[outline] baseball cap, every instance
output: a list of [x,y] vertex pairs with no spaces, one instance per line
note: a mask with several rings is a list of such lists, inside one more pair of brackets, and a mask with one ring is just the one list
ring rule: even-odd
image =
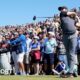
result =
[[60,11],[64,9],[69,9],[65,6],[61,6],[59,7],[58,8],[59,12]]
[[34,39],[39,39],[39,37],[38,36],[34,36]]
[[47,33],[50,34],[53,36],[55,36],[55,33],[50,31]]

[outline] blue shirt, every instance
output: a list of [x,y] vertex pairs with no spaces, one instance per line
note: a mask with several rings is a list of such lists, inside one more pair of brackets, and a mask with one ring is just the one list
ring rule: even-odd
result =
[[[17,52],[18,48],[18,45],[17,44],[13,44],[11,47],[10,51],[12,52],[13,51]],[[15,40],[16,39],[14,38],[9,41],[11,42]]]
[[51,40],[47,39],[44,44],[44,50],[46,54],[49,54],[54,52],[54,49],[56,45],[57,47],[57,43],[55,38],[54,38],[50,39]]
[[10,43],[11,44],[16,44],[14,45],[18,44],[18,53],[26,52],[27,47],[26,44],[26,37],[22,34],[20,35],[19,36],[19,37],[15,39],[15,40]]
[[41,53],[42,53],[46,52],[44,50],[44,45],[45,43],[48,39],[49,38],[45,38],[41,44],[40,42],[40,49]]
[[35,43],[31,42],[31,49],[35,49],[39,47],[37,46],[40,46],[40,43],[39,42]]

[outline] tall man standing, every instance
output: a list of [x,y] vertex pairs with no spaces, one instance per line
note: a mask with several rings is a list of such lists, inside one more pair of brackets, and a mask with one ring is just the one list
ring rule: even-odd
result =
[[[44,43],[44,59],[43,60],[44,60],[44,63],[46,65],[46,67],[44,66],[45,68],[47,67],[46,73],[48,75],[52,73],[52,69],[54,69],[54,53],[55,53],[56,47],[57,46],[57,43],[55,38],[55,33],[50,31],[48,32],[48,37]],[[47,64],[47,65],[46,64]]]
[[11,45],[18,45],[17,49],[18,47],[17,54],[17,61],[19,68],[20,73],[21,75],[25,75],[25,70],[23,62],[25,53],[26,53],[27,46],[26,45],[26,38],[24,34],[23,36],[23,30],[21,29],[17,32],[19,32],[19,37],[14,40],[15,41],[10,42]]
[[60,15],[61,27],[63,34],[63,41],[66,49],[66,53],[68,62],[69,71],[68,74],[69,72],[69,77],[73,77],[74,70],[74,66],[77,64],[78,64],[77,58],[77,54],[75,53],[77,44],[77,35],[76,31],[77,33],[76,26],[76,21],[70,17],[72,16],[76,16],[76,13],[74,12],[69,12],[67,8],[68,7],[63,6],[61,7],[59,7],[58,10],[60,11]]
[[28,37],[30,37],[30,34],[28,33],[25,34],[26,38],[26,44],[27,48],[26,53],[24,56],[25,68],[27,74],[28,76],[30,72],[29,68],[30,70],[30,53],[31,49],[30,45],[32,40]]

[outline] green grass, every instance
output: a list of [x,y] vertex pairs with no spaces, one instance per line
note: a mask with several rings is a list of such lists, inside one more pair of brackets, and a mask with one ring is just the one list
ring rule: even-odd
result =
[[0,80],[80,80],[80,77],[74,78],[62,78],[55,76],[0,76]]

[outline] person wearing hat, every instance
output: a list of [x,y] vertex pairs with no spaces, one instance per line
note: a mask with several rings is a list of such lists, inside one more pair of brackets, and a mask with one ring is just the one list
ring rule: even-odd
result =
[[39,37],[38,36],[34,36],[31,43],[31,63],[33,63],[34,69],[34,73],[35,75],[39,75],[39,64],[41,57],[40,48],[40,44],[38,40],[39,40]]
[[48,68],[45,68],[46,75],[47,73],[48,75],[52,73],[52,69],[54,68],[54,55],[57,44],[55,37],[55,36],[54,32],[48,32],[48,37],[44,43],[44,60],[43,58],[44,62],[45,65],[47,66],[43,66]]
[[77,64],[78,64],[77,58],[77,54],[75,54],[77,43],[77,37],[76,30],[77,32],[76,27],[76,21],[70,17],[72,16],[76,16],[76,14],[77,13],[68,11],[68,8],[64,6],[62,6],[57,9],[60,11],[60,15],[61,27],[63,34],[63,42],[66,49],[66,53],[67,57],[69,70],[68,75],[62,77],[70,76],[68,77],[73,77],[74,65]]
[[67,15],[69,17],[73,15],[74,16],[78,15],[75,13],[77,12],[72,11],[68,11],[68,8],[65,6],[60,6],[62,7],[58,7],[58,10],[62,13],[60,14],[64,14],[66,16]]

